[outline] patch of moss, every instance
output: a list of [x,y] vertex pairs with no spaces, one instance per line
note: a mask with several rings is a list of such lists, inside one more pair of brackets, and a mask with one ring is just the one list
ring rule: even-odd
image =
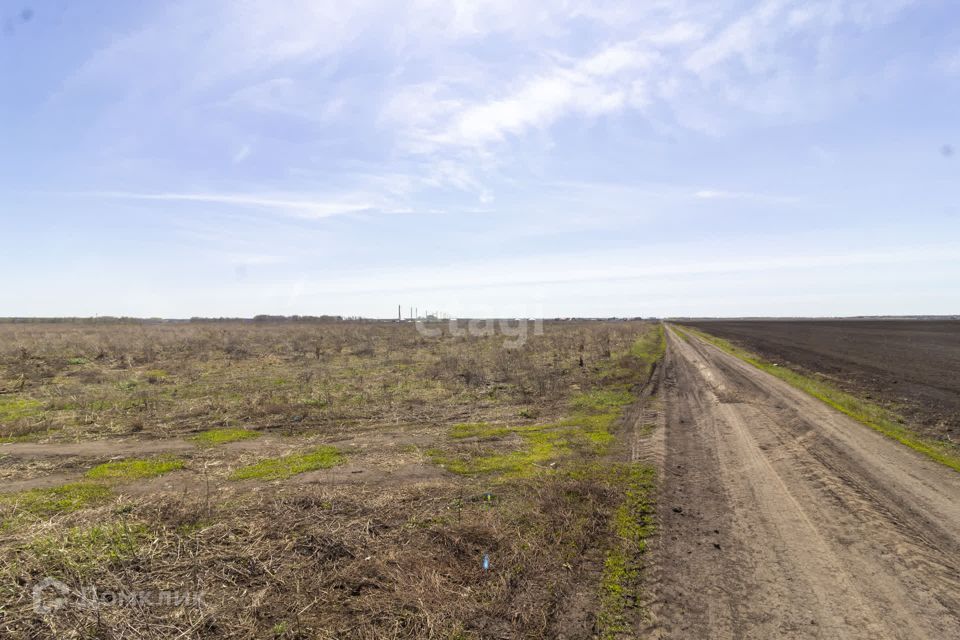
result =
[[162,457],[160,458],[123,460],[105,463],[98,465],[90,470],[85,474],[86,478],[101,480],[128,480],[150,478],[183,468],[184,461],[176,458]]
[[643,557],[647,547],[647,541],[654,531],[654,507],[652,501],[655,477],[655,471],[652,467],[636,464],[620,464],[610,466],[603,472],[610,482],[623,491],[623,501],[614,513],[612,520],[614,543],[606,553],[600,588],[600,607],[597,620],[601,638],[614,638],[629,631],[632,614],[639,607],[642,584]]
[[39,488],[12,494],[0,494],[0,506],[15,509],[20,512],[36,516],[45,516],[74,511],[103,502],[111,496],[110,489],[100,484],[91,482],[77,482],[50,488]]
[[41,411],[42,403],[31,398],[2,395],[0,395],[0,422],[12,421],[37,414]]
[[510,427],[482,422],[480,423],[465,423],[455,424],[452,428],[449,434],[451,438],[457,439],[474,437],[485,438],[499,437],[507,435],[513,431]]
[[342,464],[345,460],[342,454],[334,446],[322,446],[301,454],[293,454],[277,458],[266,459],[254,464],[239,468],[231,474],[230,479],[235,480],[257,479],[270,480],[287,478],[302,473],[315,470],[329,468]]
[[505,478],[529,475],[546,466],[551,461],[569,452],[569,442],[564,433],[544,429],[520,433],[524,445],[522,449],[501,453],[460,456],[434,449],[428,452],[434,462],[442,465],[452,472],[463,475],[499,474]]
[[204,445],[215,445],[257,438],[261,436],[259,432],[251,430],[236,428],[219,428],[205,431],[192,437],[191,440]]

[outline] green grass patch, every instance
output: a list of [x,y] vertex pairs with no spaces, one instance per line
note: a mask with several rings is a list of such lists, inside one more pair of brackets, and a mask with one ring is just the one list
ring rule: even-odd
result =
[[449,434],[451,438],[460,439],[471,437],[484,438],[504,437],[516,434],[520,448],[512,451],[491,453],[469,451],[457,455],[438,450],[428,452],[435,463],[444,465],[450,471],[464,475],[498,474],[507,478],[527,476],[549,468],[549,464],[577,450],[592,454],[603,453],[615,438],[613,429],[624,408],[634,401],[634,394],[624,390],[599,389],[576,395],[570,402],[571,415],[557,423],[527,426],[508,426],[485,423],[470,423],[454,425]]
[[115,566],[136,557],[137,551],[149,538],[149,531],[144,524],[129,524],[122,522],[113,522],[107,524],[71,528],[60,534],[39,537],[27,544],[26,549],[38,559],[48,572],[58,573],[86,575],[104,567]]
[[35,516],[44,517],[61,513],[71,512],[101,503],[110,497],[112,493],[109,488],[97,483],[89,482],[78,482],[50,488],[39,488],[12,494],[0,494],[0,507],[9,508]]
[[144,374],[146,381],[150,384],[159,384],[165,382],[168,376],[167,372],[163,370],[152,370],[148,371]]
[[0,422],[8,422],[35,415],[41,411],[42,403],[34,399],[4,395],[0,395]]
[[92,468],[84,475],[88,478],[99,480],[128,480],[150,478],[183,468],[185,461],[175,458],[164,457],[160,458],[124,460],[104,463]]
[[455,440],[467,438],[505,438],[514,434],[517,448],[508,452],[464,449],[454,453],[437,449],[427,452],[433,461],[444,466],[452,472],[464,475],[498,474],[503,479],[527,476],[550,469],[550,463],[578,451],[587,454],[603,454],[615,439],[614,431],[624,409],[637,399],[632,389],[646,381],[653,364],[663,354],[665,343],[662,325],[657,325],[641,335],[628,352],[616,355],[602,367],[598,388],[577,394],[569,400],[569,416],[553,424],[514,426],[486,423],[466,423],[454,425],[448,435]]
[[574,411],[588,414],[609,413],[617,411],[634,401],[634,395],[625,390],[598,389],[576,395],[571,402],[571,407]]
[[546,469],[549,462],[570,452],[570,443],[565,433],[551,430],[547,427],[538,427],[536,431],[530,428],[520,434],[522,441],[522,448],[506,452],[458,455],[435,449],[426,452],[436,464],[440,464],[452,472],[463,475],[499,474],[505,478],[520,477],[531,475],[539,469]]
[[636,400],[634,393],[624,389],[601,389],[577,394],[570,402],[572,412],[570,416],[557,424],[567,429],[571,439],[592,444],[595,453],[603,453],[608,445],[614,440],[614,429],[625,408]]
[[655,510],[652,499],[655,480],[655,471],[651,466],[636,464],[616,464],[605,469],[608,479],[623,490],[623,501],[614,513],[612,520],[614,543],[606,554],[600,588],[600,606],[597,620],[601,638],[615,638],[629,631],[634,614],[640,605],[643,561],[647,546],[647,541],[654,531]]
[[257,438],[262,435],[258,432],[251,430],[236,428],[221,428],[205,431],[192,437],[191,440],[200,444],[207,445],[216,445],[245,440]]
[[812,378],[785,367],[769,363],[758,356],[727,341],[690,327],[676,330],[685,338],[684,332],[688,332],[759,369],[768,373],[807,393],[861,423],[925,455],[935,461],[960,472],[960,451],[955,447],[922,438],[903,425],[900,417],[885,408],[859,398],[824,381]]
[[638,359],[649,367],[661,357],[665,352],[666,344],[663,324],[659,323],[654,330],[645,333],[633,343],[629,352],[630,355]]
[[56,430],[47,430],[43,431],[39,431],[10,436],[0,436],[0,444],[27,442],[35,442],[44,437],[56,432]]
[[626,352],[616,354],[607,361],[599,365],[601,382],[607,387],[618,387],[622,389],[628,389],[646,381],[652,373],[654,365],[664,354],[666,345],[663,324],[658,324],[650,327],[637,338]]
[[266,480],[283,479],[302,473],[310,471],[329,468],[342,464],[345,460],[342,454],[334,446],[321,446],[305,453],[299,454],[293,454],[277,458],[266,459],[254,464],[239,468],[230,475],[231,480],[261,479]]
[[516,430],[508,426],[489,424],[491,423],[465,423],[455,424],[452,428],[449,434],[451,438],[460,439],[473,437],[484,438],[501,437],[511,433]]

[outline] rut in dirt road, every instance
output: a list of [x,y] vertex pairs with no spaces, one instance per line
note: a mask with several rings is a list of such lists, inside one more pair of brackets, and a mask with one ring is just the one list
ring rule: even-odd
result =
[[865,638],[939,639],[960,638],[960,476],[837,412],[813,398],[692,336],[687,342],[669,330],[664,384],[667,418],[660,514],[661,528],[653,575],[653,638]]

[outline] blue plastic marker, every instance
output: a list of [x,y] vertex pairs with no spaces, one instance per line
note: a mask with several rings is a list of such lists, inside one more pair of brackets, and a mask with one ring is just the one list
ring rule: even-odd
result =
[[484,571],[488,571],[489,569],[489,558],[488,554],[484,554],[482,566]]

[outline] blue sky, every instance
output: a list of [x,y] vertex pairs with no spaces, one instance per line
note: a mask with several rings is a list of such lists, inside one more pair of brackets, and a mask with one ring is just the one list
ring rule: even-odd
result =
[[247,316],[259,313],[391,316],[399,304],[461,315],[818,315],[960,313],[960,7],[949,1],[895,0],[543,2],[476,0],[128,3],[54,0],[0,4],[0,223],[1,315]]

